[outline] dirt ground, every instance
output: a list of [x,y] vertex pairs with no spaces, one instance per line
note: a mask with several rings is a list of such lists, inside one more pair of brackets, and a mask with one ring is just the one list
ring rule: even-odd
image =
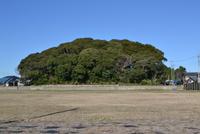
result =
[[143,90],[141,91],[95,91],[29,91],[4,90],[0,89],[0,133],[46,133],[52,134],[56,133],[71,134],[75,133],[86,134],[155,134],[196,134],[200,133],[200,92],[194,91],[148,91]]

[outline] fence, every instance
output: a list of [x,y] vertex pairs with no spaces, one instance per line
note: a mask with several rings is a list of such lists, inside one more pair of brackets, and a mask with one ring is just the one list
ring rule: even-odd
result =
[[184,85],[184,88],[187,90],[200,90],[200,83],[194,82],[196,83],[192,83],[188,84],[190,83]]
[[[119,85],[44,85],[40,86],[21,86],[20,85],[19,90],[71,90],[78,90],[76,91],[83,90],[114,90],[112,91],[117,90],[171,90],[175,87],[173,86],[137,86],[131,85],[133,86]],[[0,86],[0,90],[3,89],[16,89],[16,87],[6,87]],[[182,90],[183,88],[181,86],[176,88],[179,90]]]

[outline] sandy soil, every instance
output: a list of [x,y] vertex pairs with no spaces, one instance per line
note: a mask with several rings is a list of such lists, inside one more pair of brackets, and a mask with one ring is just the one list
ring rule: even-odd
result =
[[142,133],[162,134],[175,133],[180,134],[196,134],[200,133],[200,92],[172,91],[32,91],[0,90],[0,133],[63,133],[103,134],[138,134]]

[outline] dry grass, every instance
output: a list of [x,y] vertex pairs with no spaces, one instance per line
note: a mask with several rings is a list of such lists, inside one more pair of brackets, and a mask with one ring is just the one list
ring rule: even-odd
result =
[[[54,90],[48,91],[21,91],[0,89],[0,133],[8,133],[19,132],[24,134],[31,133],[70,133],[93,134],[120,134],[133,133],[156,134],[172,133],[177,134],[195,134],[200,132],[200,92],[196,91],[175,91],[177,92],[166,90],[136,90],[132,91],[128,90],[118,91],[102,90],[93,90],[95,91],[88,90],[74,91],[70,90],[66,91],[58,91]],[[51,129],[53,125],[56,129]],[[75,127],[72,126],[75,122]],[[83,128],[80,124],[79,123],[83,124]],[[13,123],[8,121],[14,121]]]
[[6,121],[11,120],[31,119],[33,117],[61,111],[73,108],[78,108],[77,110],[55,114],[36,119],[36,121],[59,121],[70,122],[85,121],[90,122],[107,121],[130,120],[185,120],[198,119],[200,116],[200,92],[187,92],[153,91],[144,92],[146,91],[80,91],[82,92],[76,91],[4,91],[0,91],[0,120]]

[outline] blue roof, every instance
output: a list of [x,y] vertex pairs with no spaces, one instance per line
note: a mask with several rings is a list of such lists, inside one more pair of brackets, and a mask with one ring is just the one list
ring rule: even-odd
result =
[[7,84],[5,83],[15,81],[20,78],[16,76],[7,76],[0,79],[0,84]]

